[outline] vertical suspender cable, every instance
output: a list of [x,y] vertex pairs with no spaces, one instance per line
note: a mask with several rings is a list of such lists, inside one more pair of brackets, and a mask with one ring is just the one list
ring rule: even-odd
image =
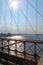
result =
[[11,17],[11,26],[10,24],[11,28],[11,30],[10,28],[12,34],[13,32],[12,21],[12,14]]
[[[2,8],[2,4],[3,0],[1,0],[0,6],[1,8],[1,15],[0,16],[4,15],[3,14]],[[2,25],[1,28],[1,34],[3,32],[2,29]],[[1,22],[2,24],[2,20],[1,18]]]
[[8,6],[9,6],[7,1],[7,6],[10,12],[15,24],[17,28],[17,30],[21,35],[20,29],[19,31],[18,24],[16,22],[15,18],[12,12]]
[[12,16],[10,12],[10,30],[9,30],[11,34],[15,31],[13,31],[12,22]]
[[[2,2],[3,2],[3,0],[1,1],[1,11],[5,22],[5,16],[3,12],[3,9],[2,9]],[[3,30],[1,29],[1,32],[3,33],[4,32],[5,33],[5,29],[3,28]],[[1,20],[3,20],[1,19]],[[4,27],[6,27],[4,26]],[[2,22],[2,21],[1,21]]]
[[26,4],[26,35],[27,33],[27,23],[28,11],[28,0],[25,1],[27,1]]
[[1,32],[1,1],[0,3],[0,34]]
[[[6,27],[6,14],[5,14],[4,19],[4,32],[5,34],[7,30]],[[5,13],[6,13],[6,6],[5,7]],[[5,3],[6,4],[6,0]]]
[[[5,19],[5,20],[6,32],[7,34],[7,26],[6,17]],[[6,15],[7,17],[7,0],[6,1]]]
[[13,31],[14,33],[12,25],[13,21],[12,23],[12,16],[10,12],[10,21],[11,19],[10,26],[10,32],[12,35]]
[[[34,5],[28,0],[28,2],[35,11],[36,11],[36,9]],[[37,8],[37,14],[39,14],[43,19],[43,16],[38,10]]]
[[2,2],[1,0],[0,7],[0,12],[1,10],[0,15],[0,31],[2,34],[2,29],[1,25],[2,21],[1,17],[2,15]]
[[[8,26],[6,22],[7,28],[7,33],[10,33],[12,29],[11,30],[11,26],[10,28],[11,24]],[[7,15],[7,7],[8,3],[7,5],[7,0],[6,1],[6,17]],[[12,21],[12,16],[11,18],[11,23]],[[8,20],[8,22],[9,22],[9,21]]]
[[37,0],[36,1],[36,40],[37,38]]
[[[5,23],[5,28],[4,33],[7,33],[7,27],[6,18],[7,14],[5,14],[5,21],[4,19]],[[8,13],[6,12],[7,10],[7,5],[6,7],[7,3],[7,0],[5,3],[5,13]]]
[[[19,27],[19,8],[18,9],[18,29]],[[19,7],[19,3],[18,6]],[[18,33],[19,35],[19,32]]]

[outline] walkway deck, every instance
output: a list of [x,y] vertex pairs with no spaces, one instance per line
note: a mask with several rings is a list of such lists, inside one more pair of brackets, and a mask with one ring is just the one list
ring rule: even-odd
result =
[[43,55],[42,55],[39,61],[38,65],[43,65]]
[[6,59],[4,60],[10,61],[14,63],[16,63],[20,65],[35,65],[35,62],[27,60],[23,58],[18,57],[8,54],[0,52],[0,59]]

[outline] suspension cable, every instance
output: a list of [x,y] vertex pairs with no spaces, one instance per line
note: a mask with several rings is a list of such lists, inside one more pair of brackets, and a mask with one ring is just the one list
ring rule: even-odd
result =
[[[18,9],[18,29],[19,27],[19,8]],[[19,3],[18,6],[19,7]]]
[[5,17],[5,28],[6,28],[5,32],[8,32],[7,23],[6,21],[7,17],[6,18],[7,14],[7,0],[6,1],[6,3],[5,14],[6,12]]
[[37,10],[37,12],[43,19],[43,15],[34,7],[32,3],[28,0],[28,2],[35,11]]
[[0,3],[0,32],[2,33],[1,25],[2,23],[1,22],[2,18],[1,20],[2,10],[2,0]]
[[[1,1],[0,3],[0,31],[1,31]],[[0,32],[0,33],[1,33],[1,32]]]
[[[30,22],[26,16],[23,11],[20,7],[20,10],[24,16],[27,19],[27,21],[33,31],[34,34],[36,34],[36,31],[34,29],[31,24]],[[39,35],[38,38],[39,38]],[[36,15],[37,16],[37,15]],[[37,24],[36,24],[37,25]],[[37,27],[37,26],[36,26]]]
[[20,10],[24,16],[27,20],[27,21],[29,24],[34,33],[36,33],[32,26],[30,22],[27,18],[22,9],[20,7]]
[[[3,0],[1,2],[1,11],[5,22],[5,17],[3,12],[2,5]],[[5,30],[4,31],[5,33]]]
[[[12,13],[9,7],[8,7],[10,12],[12,17],[13,17],[13,19],[17,28],[18,31],[21,35],[21,33],[16,22],[15,18]],[[7,6],[8,6],[8,2],[7,1]]]
[[26,35],[27,33],[27,23],[28,11],[28,0],[25,1],[27,1],[26,4]]
[[37,38],[37,0],[36,1],[36,40]]

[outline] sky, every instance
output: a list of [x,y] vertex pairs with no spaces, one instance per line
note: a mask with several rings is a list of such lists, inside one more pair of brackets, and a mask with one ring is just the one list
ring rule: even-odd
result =
[[[43,0],[0,0],[0,34],[1,32],[4,33],[13,33],[16,34],[14,33],[20,34],[18,33],[23,34],[21,33],[26,34],[34,34],[38,33],[39,34],[43,34]],[[36,1],[37,1],[37,2],[36,3]]]

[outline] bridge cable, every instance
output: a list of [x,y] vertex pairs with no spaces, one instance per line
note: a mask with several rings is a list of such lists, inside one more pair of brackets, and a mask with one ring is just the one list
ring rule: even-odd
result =
[[[18,9],[18,29],[19,27],[19,8]],[[19,7],[19,3],[18,6]],[[19,33],[18,32],[18,34],[19,34]]]
[[37,0],[36,1],[36,40],[37,38]]
[[[29,24],[35,35],[36,33],[36,32],[28,19],[21,8],[20,9],[20,10],[24,16],[27,20],[27,21]],[[36,26],[37,28],[37,23]],[[36,16],[37,18],[37,15]],[[38,37],[39,39],[39,36]]]
[[26,35],[27,33],[27,23],[28,11],[28,0],[25,1],[27,1],[26,4]]
[[36,6],[32,6],[34,5],[28,0],[28,2],[35,11],[37,10],[37,12],[43,19],[43,15],[34,7]]
[[[1,3],[1,10],[5,23],[6,26],[6,22],[5,18],[2,7],[2,4],[3,0]],[[4,31],[5,33],[5,30]]]
[[31,24],[24,13],[22,9],[20,7],[20,10],[24,16],[27,20],[27,21],[32,29],[34,33],[36,33]]
[[[20,32],[20,35],[21,33],[16,22],[15,18],[12,13],[9,7],[8,7],[10,11],[11,15],[12,16],[17,27],[18,32]],[[7,6],[9,6],[8,3],[7,1]]]

